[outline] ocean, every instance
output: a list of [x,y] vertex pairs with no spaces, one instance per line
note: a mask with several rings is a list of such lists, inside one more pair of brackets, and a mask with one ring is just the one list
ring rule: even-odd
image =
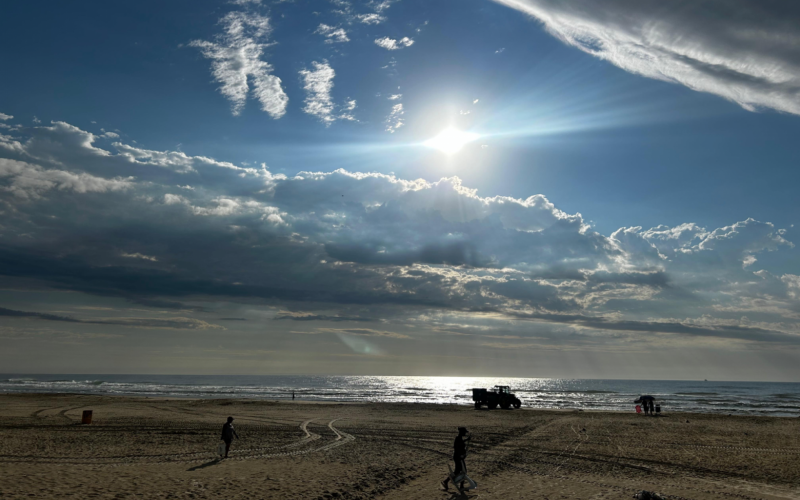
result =
[[293,390],[299,400],[355,402],[407,402],[472,405],[470,388],[508,385],[522,402],[523,407],[598,410],[634,411],[634,399],[645,393],[656,397],[664,412],[678,411],[744,415],[800,416],[800,383],[680,381],[555,379],[391,376],[233,376],[155,375],[95,375],[0,375],[0,393],[72,393],[106,395],[124,395],[187,398],[250,398],[272,400],[291,400]]

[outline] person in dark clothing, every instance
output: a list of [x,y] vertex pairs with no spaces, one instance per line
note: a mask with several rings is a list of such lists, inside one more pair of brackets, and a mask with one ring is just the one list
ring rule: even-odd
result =
[[654,405],[655,397],[648,395],[643,395],[633,402],[641,405],[644,411],[645,415],[651,415],[655,416],[654,408],[655,404]]
[[[453,459],[455,464],[455,468],[452,477],[455,487],[455,478],[464,473],[466,467],[464,462],[466,455],[466,443],[471,439],[466,428],[464,427],[458,427],[458,435],[454,441],[454,446]],[[442,488],[446,491],[448,490],[448,485],[451,479],[451,476],[449,476],[440,483]]]
[[232,423],[234,419],[231,417],[227,417],[227,422],[223,425],[221,438],[225,444],[225,454],[224,458],[228,458],[228,455],[232,441],[234,438],[238,439],[239,437],[234,428]]

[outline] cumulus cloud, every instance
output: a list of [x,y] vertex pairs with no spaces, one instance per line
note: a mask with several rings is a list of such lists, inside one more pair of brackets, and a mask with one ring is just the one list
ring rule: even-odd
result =
[[3,113],[0,112],[0,121],[5,121],[13,119],[13,117],[14,116]]
[[682,1],[671,3],[667,9],[659,0],[638,1],[618,0],[599,2],[588,0],[494,0],[534,16],[549,32],[564,42],[631,72],[651,78],[682,84],[694,90],[715,94],[737,103],[748,110],[767,108],[800,115],[800,57],[796,48],[800,40],[797,29],[800,19],[800,10],[792,3],[775,4],[749,0],[712,0],[701,2]]
[[62,170],[44,169],[37,165],[15,160],[0,158],[0,177],[5,185],[0,186],[0,189],[11,193],[15,196],[23,199],[38,198],[46,192],[51,190],[72,191],[78,193],[99,193],[126,190],[132,187],[133,177],[109,179],[98,177],[85,173],[74,173]]
[[281,79],[272,74],[272,66],[261,59],[271,30],[269,18],[250,12],[234,12],[227,13],[220,21],[224,32],[216,36],[214,41],[195,40],[189,44],[200,49],[204,57],[212,60],[212,75],[221,85],[219,90],[232,104],[233,115],[239,115],[244,107],[252,86],[252,94],[260,101],[262,110],[277,120],[285,114],[288,98],[281,85]]
[[325,43],[331,44],[334,43],[342,43],[350,41],[345,30],[343,28],[330,26],[325,24],[320,24],[317,29],[314,33],[323,35],[326,38]]
[[408,37],[404,37],[398,40],[387,37],[374,39],[374,43],[379,46],[388,50],[396,50],[411,46],[414,42],[414,40]]
[[[623,342],[665,342],[669,339],[727,339],[733,342],[797,343],[800,336],[800,280],[795,274],[774,274],[760,266],[762,254],[792,248],[785,232],[771,223],[748,219],[713,229],[690,223],[649,228],[623,227],[607,236],[594,230],[579,213],[566,213],[540,193],[528,197],[482,196],[455,177],[432,181],[342,170],[305,172],[289,177],[203,157],[115,144],[116,153],[95,146],[92,134],[67,124],[25,129],[25,136],[4,140],[15,147],[0,148],[0,203],[4,208],[0,253],[0,274],[15,279],[47,283],[54,288],[121,298],[152,307],[183,309],[182,301],[205,298],[271,304],[282,308],[275,320],[347,322],[387,321],[393,324],[449,325],[446,332],[466,332],[484,328],[482,335],[502,335],[505,344],[536,326],[539,346],[568,336],[590,346],[596,336]],[[337,332],[352,342],[369,332]],[[188,176],[194,189],[180,189]],[[394,331],[385,325],[375,332]]]

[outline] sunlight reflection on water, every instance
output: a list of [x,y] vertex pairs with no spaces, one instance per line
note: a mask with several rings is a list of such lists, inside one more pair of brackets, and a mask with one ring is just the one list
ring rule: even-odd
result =
[[291,399],[292,390],[299,399],[321,401],[406,402],[471,405],[471,388],[491,388],[496,385],[508,385],[527,408],[547,408],[613,410],[633,411],[633,399],[643,394],[651,394],[658,399],[665,411],[677,411],[760,414],[794,416],[800,415],[800,383],[669,381],[601,380],[470,377],[364,376],[206,376],[128,375],[0,375],[0,392],[51,392],[97,394],[213,398],[233,397],[267,399]]

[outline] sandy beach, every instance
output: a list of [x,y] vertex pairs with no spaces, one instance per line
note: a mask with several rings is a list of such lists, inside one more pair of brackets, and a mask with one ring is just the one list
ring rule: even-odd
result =
[[[514,410],[477,411],[467,406],[404,404],[333,404],[236,400],[175,400],[98,396],[21,394],[0,396],[0,498],[272,498],[327,499],[335,498],[454,499],[459,495],[438,490],[438,482],[445,476],[457,425],[468,427],[474,436],[467,461],[470,476],[478,482],[478,488],[460,498],[547,499],[604,499],[631,498],[639,490],[657,491],[669,499],[752,499],[800,498],[800,419],[665,413],[661,418],[649,418],[633,413]],[[234,442],[230,459],[220,460],[214,456],[222,424],[230,414],[241,439]],[[94,412],[92,425],[80,425],[81,412],[88,408]]]

